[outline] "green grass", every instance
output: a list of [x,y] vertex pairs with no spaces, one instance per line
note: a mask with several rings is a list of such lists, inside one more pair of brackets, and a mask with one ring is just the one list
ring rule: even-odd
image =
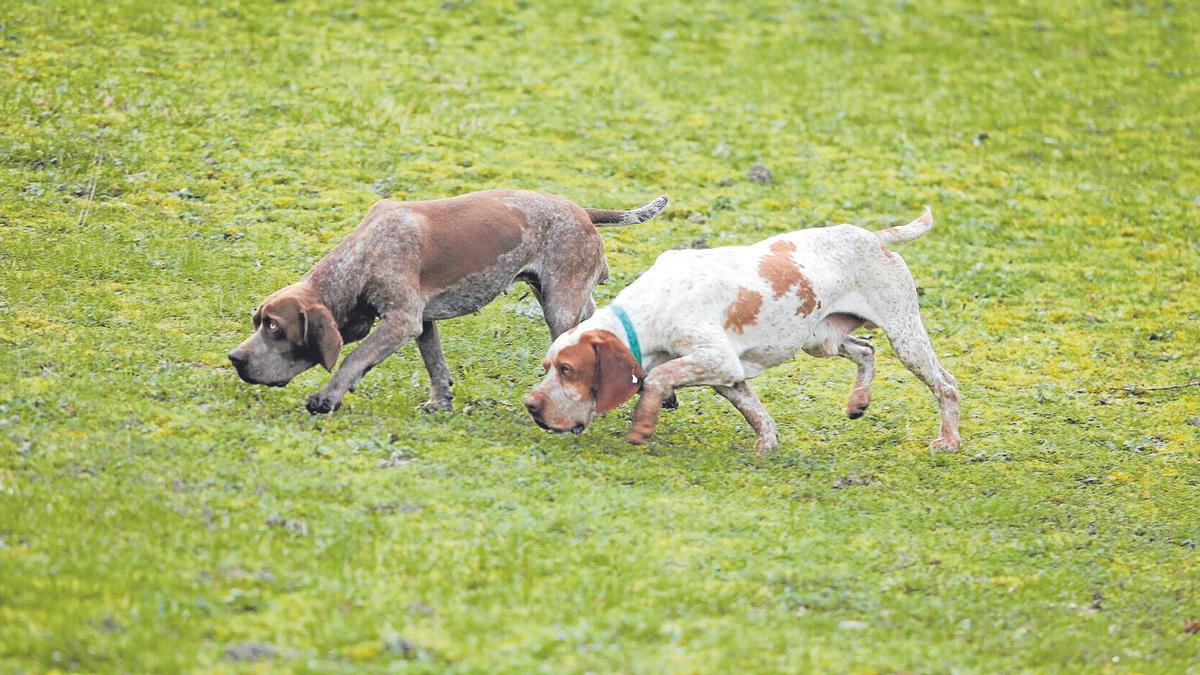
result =
[[[387,670],[483,672],[1076,671],[1182,672],[1200,662],[1200,637],[1183,630],[1200,616],[1200,388],[1126,394],[1118,390],[1200,380],[1200,8],[1189,2],[759,2],[439,3],[7,2],[0,13],[0,671]],[[522,413],[521,396],[538,378],[548,334],[520,287],[479,314],[441,324],[456,385],[456,412],[422,416],[427,377],[412,346],[375,369],[335,415],[312,418],[302,403],[328,376],[312,370],[282,390],[242,385],[223,358],[250,330],[249,313],[266,294],[294,280],[347,233],[379,195],[425,199],[495,186],[545,189],[594,207],[634,206],[665,190],[674,204],[660,220],[604,233],[613,278],[597,294],[604,303],[665,249],[703,238],[711,245],[748,243],[785,230],[846,221],[878,229],[934,208],[935,231],[902,249],[923,289],[923,312],[939,354],[963,387],[963,452],[935,457],[925,449],[937,430],[934,400],[883,346],[871,411],[855,423],[841,415],[854,366],[802,356],[756,381],[783,435],[780,452],[755,459],[752,433],[734,410],[708,390],[685,390],[647,446],[626,445],[629,405],[575,437],[544,434]],[[746,180],[757,161],[774,171],[771,186]]]

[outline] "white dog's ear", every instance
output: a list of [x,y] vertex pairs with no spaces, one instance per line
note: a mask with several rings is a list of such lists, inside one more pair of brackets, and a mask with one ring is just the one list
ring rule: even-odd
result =
[[643,373],[627,347],[612,333],[605,331],[595,331],[591,338],[595,355],[595,370],[592,389],[596,405],[596,412],[600,414],[610,411],[628,400],[638,391]]

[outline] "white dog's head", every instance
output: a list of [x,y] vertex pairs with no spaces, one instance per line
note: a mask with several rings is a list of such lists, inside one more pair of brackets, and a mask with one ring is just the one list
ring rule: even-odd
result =
[[606,330],[575,330],[560,335],[551,346],[543,365],[546,375],[525,399],[525,406],[537,424],[548,431],[579,433],[598,415],[613,409],[631,398],[640,388],[642,371],[627,346],[613,333]]

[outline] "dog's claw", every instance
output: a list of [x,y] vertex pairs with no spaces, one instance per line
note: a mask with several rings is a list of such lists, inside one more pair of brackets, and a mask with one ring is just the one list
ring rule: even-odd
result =
[[306,402],[306,408],[309,413],[314,414],[325,414],[334,411],[340,407],[341,401],[335,401],[318,393],[308,395]]
[[929,444],[932,452],[950,453],[957,452],[961,446],[961,441],[957,438],[945,438],[939,437]]
[[870,403],[870,395],[869,390],[856,387],[852,392],[847,403],[847,415],[849,419],[857,419],[862,417],[865,413]]
[[777,435],[765,438],[757,438],[754,448],[755,455],[762,456],[769,454],[778,448],[779,443]]
[[442,411],[452,411],[453,408],[451,399],[431,399],[424,402],[417,407],[422,413],[430,413]]

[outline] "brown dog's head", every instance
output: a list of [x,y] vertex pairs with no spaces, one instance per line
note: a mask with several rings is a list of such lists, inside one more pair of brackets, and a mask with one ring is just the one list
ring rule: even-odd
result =
[[253,315],[254,333],[227,356],[242,379],[248,383],[272,386],[283,386],[296,376],[320,362],[328,371],[334,366],[341,349],[343,341],[330,311],[311,287],[302,283],[286,287],[269,296]]
[[579,432],[598,415],[605,413],[631,398],[639,389],[642,371],[627,346],[612,333],[605,330],[572,330],[560,336],[551,347],[543,366],[547,370],[544,378],[525,399],[525,406],[537,424],[545,429],[556,432]]

